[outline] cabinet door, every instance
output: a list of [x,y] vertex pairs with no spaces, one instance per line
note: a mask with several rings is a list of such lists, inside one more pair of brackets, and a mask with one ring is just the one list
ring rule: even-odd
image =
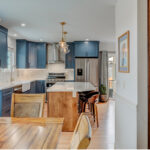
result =
[[17,40],[16,43],[16,67],[19,68],[28,68],[28,45],[27,41],[23,40]]
[[45,81],[36,81],[36,93],[45,93],[46,92],[45,89]]
[[44,43],[38,43],[37,46],[37,68],[46,68],[46,44]]
[[0,91],[0,118],[2,115],[2,91]]
[[66,43],[70,46],[68,47],[70,51],[68,54],[66,54],[65,62],[65,65],[66,69],[74,69],[75,65],[74,51],[74,43]]
[[[8,50],[7,45],[7,32],[4,31],[0,29],[0,68],[7,68],[7,54]],[[1,29],[1,25],[0,27]]]
[[10,115],[11,107],[11,103],[12,93],[13,89],[11,87],[10,89],[6,89],[2,91],[2,116],[5,117],[9,117]]
[[36,92],[36,81],[32,82],[31,83],[31,87],[30,92],[31,94],[35,94]]
[[10,116],[11,104],[11,100],[12,94],[10,94],[3,96],[2,100],[3,98],[2,103],[2,116],[5,117],[9,117]]
[[88,42],[75,42],[75,57],[87,57],[88,55],[87,51],[88,47]]
[[87,52],[88,50],[88,57],[98,57],[99,51],[99,42],[95,41],[92,41],[87,43],[88,47]]
[[29,64],[29,68],[37,68],[37,44],[33,42],[29,42],[28,47],[29,48],[28,51]]

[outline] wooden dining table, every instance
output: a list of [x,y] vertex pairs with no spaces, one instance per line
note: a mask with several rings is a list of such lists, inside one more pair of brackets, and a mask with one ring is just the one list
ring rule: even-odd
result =
[[64,119],[62,118],[22,118],[0,117],[0,149],[53,149],[57,148],[57,145],[62,128],[63,123]]

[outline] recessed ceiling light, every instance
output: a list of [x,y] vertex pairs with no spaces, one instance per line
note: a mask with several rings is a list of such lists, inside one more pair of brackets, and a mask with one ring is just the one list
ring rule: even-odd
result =
[[27,25],[25,23],[21,23],[21,26],[24,27]]
[[43,42],[43,39],[40,39],[40,42]]
[[17,37],[17,34],[12,35],[15,37]]
[[89,41],[89,39],[86,39],[86,41]]

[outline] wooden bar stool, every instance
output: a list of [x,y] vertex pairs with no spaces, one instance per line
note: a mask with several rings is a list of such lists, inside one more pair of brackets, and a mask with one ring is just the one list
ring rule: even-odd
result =
[[99,94],[95,94],[97,95],[93,95],[90,99],[89,97],[88,102],[90,107],[90,111],[93,117],[94,121],[94,123],[96,118],[97,126],[98,127],[99,127],[98,114],[97,101],[99,97]]

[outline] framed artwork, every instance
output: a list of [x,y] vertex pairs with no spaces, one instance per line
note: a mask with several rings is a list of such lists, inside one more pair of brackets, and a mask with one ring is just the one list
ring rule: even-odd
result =
[[122,35],[118,38],[118,62],[119,60],[118,65],[119,72],[128,73],[129,73],[130,69],[130,60],[129,62],[130,57],[129,59],[130,55],[129,57],[130,53],[129,44],[130,32],[128,31]]

